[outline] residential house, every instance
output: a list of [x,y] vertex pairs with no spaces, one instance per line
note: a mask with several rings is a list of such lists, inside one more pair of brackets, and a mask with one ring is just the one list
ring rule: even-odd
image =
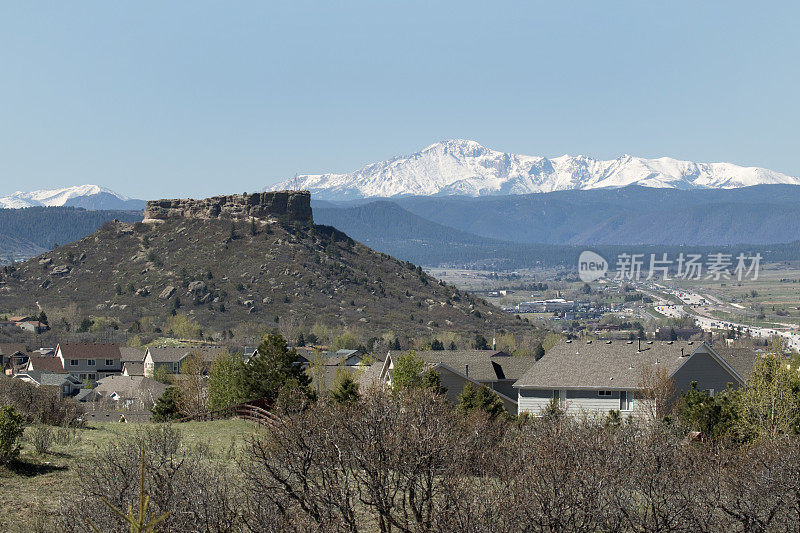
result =
[[64,369],[61,359],[51,355],[38,355],[34,352],[29,354],[28,355],[28,359],[23,371],[33,371],[63,374],[68,373]]
[[122,369],[121,374],[127,376],[144,376],[144,359],[147,351],[143,348],[124,346],[120,348]]
[[64,370],[83,381],[88,379],[95,381],[111,375],[120,374],[122,369],[121,364],[121,353],[118,344],[84,343],[60,343],[56,348],[55,356],[60,359]]
[[143,362],[144,366],[143,372],[145,377],[152,378],[156,372],[158,368],[164,368],[168,373],[175,374],[180,373],[181,363],[188,357],[189,353],[188,348],[176,347],[153,347],[146,350]]
[[93,390],[94,394],[90,401],[107,401],[112,402],[116,408],[133,409],[150,409],[166,389],[167,385],[143,376],[109,376],[99,381]]
[[162,347],[148,348],[145,353],[144,360],[144,367],[143,371],[145,377],[153,377],[157,367],[164,367],[169,373],[178,374],[182,372],[182,367],[186,359],[191,355],[199,356],[203,364],[205,373],[210,371],[211,365],[216,357],[227,348],[215,346],[204,346],[200,347]]
[[121,362],[123,365],[127,362],[135,362],[142,363],[144,359],[146,350],[145,348],[124,346],[120,346],[119,349],[120,350]]
[[735,387],[741,386],[746,380],[730,363],[704,342],[684,341],[589,341],[565,340],[553,347],[515,383],[520,413],[539,414],[554,401],[569,413],[604,416],[613,411],[636,417],[647,417],[652,410],[642,394],[645,376],[661,374],[672,379],[676,394],[689,390],[692,382],[697,382],[698,388],[713,394],[726,388],[729,384]]
[[25,345],[21,343],[0,343],[0,366],[2,366],[3,372],[7,374],[13,374],[15,369],[19,369],[28,361],[28,356]]
[[[497,393],[510,413],[517,414],[517,398],[515,393],[514,384],[535,362],[534,356],[512,356],[502,351],[490,350],[447,350],[445,351],[419,351],[415,354],[424,361],[427,369],[434,370],[439,376],[442,386],[447,389],[446,396],[450,402],[456,403],[467,382],[477,386],[485,385]],[[380,381],[390,386],[395,359],[404,354],[389,353],[381,370]]]
[[60,397],[64,398],[76,395],[82,389],[82,382],[70,374],[62,373],[55,373],[31,370],[22,372],[15,375],[14,378],[30,383],[32,383],[38,386],[51,387],[58,389]]
[[144,376],[144,362],[135,362],[127,361],[123,363],[122,372],[122,376]]
[[17,316],[13,317],[10,317],[6,320],[0,321],[0,327],[4,329],[20,329],[24,331],[36,333],[41,333],[48,330],[49,326],[46,324],[34,319],[28,319],[28,317]]

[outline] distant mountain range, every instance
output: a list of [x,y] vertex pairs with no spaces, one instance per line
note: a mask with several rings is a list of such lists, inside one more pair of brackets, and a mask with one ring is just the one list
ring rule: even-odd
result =
[[605,161],[586,156],[562,156],[553,158],[512,154],[489,149],[474,141],[457,139],[439,142],[413,154],[375,163],[346,174],[299,175],[292,179],[270,186],[266,190],[307,189],[319,200],[350,200],[360,198],[394,198],[408,196],[470,196],[513,195],[559,191],[616,188],[632,185],[655,188],[688,189],[725,189],[767,184],[783,184],[800,185],[800,178],[757,167],[744,167],[729,163],[698,163],[667,158],[648,159],[627,155]]
[[411,197],[388,200],[361,200],[346,202],[314,201],[315,222],[332,225],[378,250],[427,265],[464,264],[494,260],[502,264],[535,266],[537,259],[566,258],[557,248],[650,245],[658,246],[719,247],[745,244],[763,251],[781,248],[777,244],[796,242],[800,236],[800,185],[761,185],[737,189],[677,190],[630,186],[625,188],[492,197]]
[[139,210],[144,209],[146,203],[142,200],[128,198],[109,189],[95,185],[80,185],[65,188],[25,192],[19,191],[4,197],[0,197],[0,208],[13,209],[32,207],[50,207],[61,206],[78,207],[93,210]]
[[[314,217],[316,222],[335,226],[354,238],[379,251],[426,266],[463,267],[491,269],[516,269],[543,266],[559,266],[574,267],[581,251],[591,249],[608,258],[621,253],[663,254],[668,253],[673,258],[683,251],[703,254],[721,252],[735,255],[739,252],[761,253],[765,261],[800,260],[800,244],[795,233],[791,242],[776,244],[709,244],[704,241],[676,244],[667,239],[661,244],[648,244],[650,226],[638,233],[647,237],[618,244],[599,242],[579,244],[563,240],[559,243],[543,243],[506,240],[479,235],[443,225],[420,216],[408,209],[429,209],[431,205],[410,205],[404,200],[382,201],[364,201],[355,205],[335,207],[320,201],[314,208]],[[716,231],[712,224],[720,222],[725,210],[720,207],[705,219],[711,226],[702,233],[711,236]],[[476,206],[465,210],[464,219],[477,213],[486,199],[475,199]],[[575,224],[563,229],[564,234],[581,234],[580,219]],[[682,214],[676,218],[676,224],[665,229],[663,235],[684,223],[680,221]],[[447,205],[448,213],[457,210],[465,204]],[[521,227],[532,219],[517,220]],[[441,201],[446,205],[453,199],[428,199]],[[506,228],[513,226],[515,219],[508,219]],[[508,231],[509,236],[519,238],[521,234]],[[612,225],[597,221],[598,228]],[[582,218],[582,222],[591,222],[592,216]],[[579,214],[571,210],[565,218]],[[734,209],[730,218],[736,217]],[[746,235],[740,231],[743,241]]]

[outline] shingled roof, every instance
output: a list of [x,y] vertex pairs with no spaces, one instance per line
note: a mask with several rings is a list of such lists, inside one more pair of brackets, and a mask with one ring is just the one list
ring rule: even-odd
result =
[[57,350],[57,354],[59,349],[65,359],[121,359],[120,349],[118,344],[91,343],[59,343]]
[[474,380],[482,382],[493,382],[506,379],[519,379],[534,363],[536,359],[532,356],[512,356],[500,351],[488,350],[446,350],[442,351],[416,351],[417,355],[430,365],[443,364],[458,372],[463,374]]
[[27,364],[27,368],[36,371],[64,374],[67,373],[63,366],[61,361],[59,358],[52,356],[42,356],[30,355]]
[[0,343],[0,355],[9,356],[13,355],[15,353],[19,352],[26,353],[26,345],[23,343]]
[[121,355],[121,362],[143,362],[145,355],[145,348],[131,347],[125,346],[119,348]]
[[549,350],[544,357],[533,365],[514,385],[519,388],[608,389],[638,389],[644,368],[664,368],[668,375],[672,375],[704,343],[689,341],[650,341],[646,342],[630,341],[589,341],[567,340],[561,342]]
[[151,348],[148,348],[147,352],[149,353],[154,363],[176,363],[182,361],[189,353],[189,349],[178,347],[155,347]]
[[744,380],[748,380],[755,366],[756,362],[760,357],[756,352],[754,348],[731,348],[723,345],[715,344],[711,348],[736,371]]

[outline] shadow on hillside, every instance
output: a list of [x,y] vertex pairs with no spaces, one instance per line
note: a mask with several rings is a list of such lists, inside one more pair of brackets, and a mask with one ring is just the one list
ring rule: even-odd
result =
[[42,463],[31,463],[23,461],[14,461],[3,466],[3,469],[12,474],[25,477],[34,477],[54,472],[67,470],[67,466],[60,466]]

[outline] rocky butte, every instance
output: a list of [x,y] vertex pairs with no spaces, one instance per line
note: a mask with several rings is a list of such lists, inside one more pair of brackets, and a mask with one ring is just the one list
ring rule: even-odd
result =
[[312,225],[313,220],[309,191],[280,191],[237,195],[219,196],[199,200],[189,199],[167,199],[148,201],[144,214],[144,222],[150,222],[177,219],[276,219]]

